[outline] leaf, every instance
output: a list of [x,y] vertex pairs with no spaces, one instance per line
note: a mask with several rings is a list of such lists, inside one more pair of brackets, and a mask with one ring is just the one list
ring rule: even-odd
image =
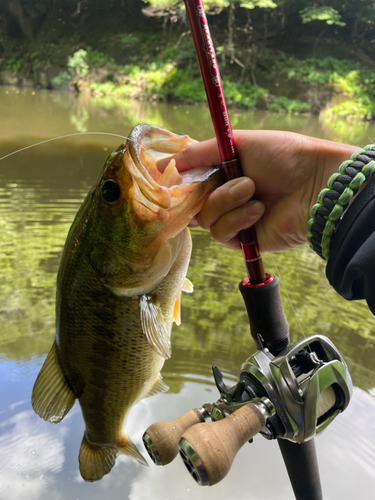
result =
[[307,23],[311,22],[315,20],[325,21],[329,25],[345,26],[346,24],[340,21],[341,16],[337,10],[330,7],[322,6],[320,7],[314,6],[303,8],[300,12],[302,23]]
[[255,7],[262,8],[273,8],[271,9],[277,8],[277,4],[271,0],[240,0],[239,2],[241,7],[248,9],[254,9]]

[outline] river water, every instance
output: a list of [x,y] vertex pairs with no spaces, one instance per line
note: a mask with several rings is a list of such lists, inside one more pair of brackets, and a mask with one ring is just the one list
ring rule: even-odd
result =
[[[56,274],[67,231],[89,188],[95,180],[107,155],[123,141],[120,137],[85,135],[89,132],[105,132],[124,136],[138,123],[151,123],[200,140],[214,136],[208,110],[200,107],[132,102],[46,91],[0,87],[0,158],[19,149],[56,136],[82,133],[28,149],[0,161],[0,500],[87,499],[176,500],[230,498],[245,500],[292,499],[293,495],[277,445],[260,437],[241,449],[228,476],[219,484],[210,488],[200,487],[191,479],[179,457],[167,467],[144,467],[127,457],[119,457],[113,471],[96,484],[85,483],[80,477],[77,458],[84,427],[78,403],[58,426],[40,420],[31,409],[30,396],[34,381],[54,338],[54,303]],[[316,440],[325,500],[350,500],[367,496],[375,487],[375,320],[363,302],[348,303],[334,292],[326,281],[323,262],[305,246],[285,253],[265,256],[265,269],[282,279],[282,296],[293,342],[312,333],[328,335],[338,348],[348,364],[355,388],[351,405]],[[132,409],[127,426],[130,437],[144,454],[141,435],[152,422],[173,419],[194,407],[217,400],[218,394],[211,375],[211,365],[216,364],[224,374],[227,384],[234,384],[241,364],[255,351],[242,301],[236,286],[245,273],[241,254],[216,244],[204,230],[193,230],[194,249],[188,275],[195,286],[194,294],[184,294],[182,301],[182,325],[174,328],[172,335],[173,356],[165,364],[162,375],[170,391],[141,401]],[[289,117],[256,112],[230,111],[232,124],[234,128],[283,129],[363,146],[375,139],[375,127],[368,124],[322,123],[315,117]]]

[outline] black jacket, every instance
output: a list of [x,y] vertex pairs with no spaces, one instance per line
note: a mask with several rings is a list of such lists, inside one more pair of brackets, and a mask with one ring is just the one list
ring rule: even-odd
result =
[[371,311],[375,315],[375,177],[365,187],[356,197],[339,224],[332,242],[326,272],[329,282],[340,295],[349,300],[365,299]]

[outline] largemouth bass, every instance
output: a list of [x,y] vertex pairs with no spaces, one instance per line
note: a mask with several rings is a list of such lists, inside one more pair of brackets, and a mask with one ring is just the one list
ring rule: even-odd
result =
[[60,422],[78,399],[85,424],[85,430],[79,454],[79,466],[82,477],[87,481],[97,481],[111,470],[119,453],[130,455],[143,464],[148,464],[126,434],[125,425],[130,408],[142,398],[167,389],[159,374],[165,360],[171,356],[170,334],[173,321],[180,323],[180,291],[192,291],[192,285],[186,278],[191,250],[191,239],[187,226],[192,217],[198,213],[208,195],[220,182],[219,168],[197,169],[180,175],[172,158],[162,174],[157,167],[157,163],[170,157],[184,148],[192,140],[152,126],[138,125],[132,132],[128,140],[109,156],[97,182],[86,197],[69,231],[58,272],[56,306],[56,337],[34,385],[32,396],[32,408],[43,419],[55,423]]

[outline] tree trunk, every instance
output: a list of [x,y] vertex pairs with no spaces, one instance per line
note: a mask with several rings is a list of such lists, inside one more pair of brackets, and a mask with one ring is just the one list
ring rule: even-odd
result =
[[23,8],[20,0],[8,0],[8,7],[9,11],[13,17],[16,21],[20,28],[23,36],[27,41],[33,41],[34,38],[33,33],[33,19],[31,16],[27,16]]
[[230,63],[233,64],[235,57],[234,39],[235,19],[235,6],[233,2],[230,2],[228,14],[228,33],[227,50],[230,56]]

